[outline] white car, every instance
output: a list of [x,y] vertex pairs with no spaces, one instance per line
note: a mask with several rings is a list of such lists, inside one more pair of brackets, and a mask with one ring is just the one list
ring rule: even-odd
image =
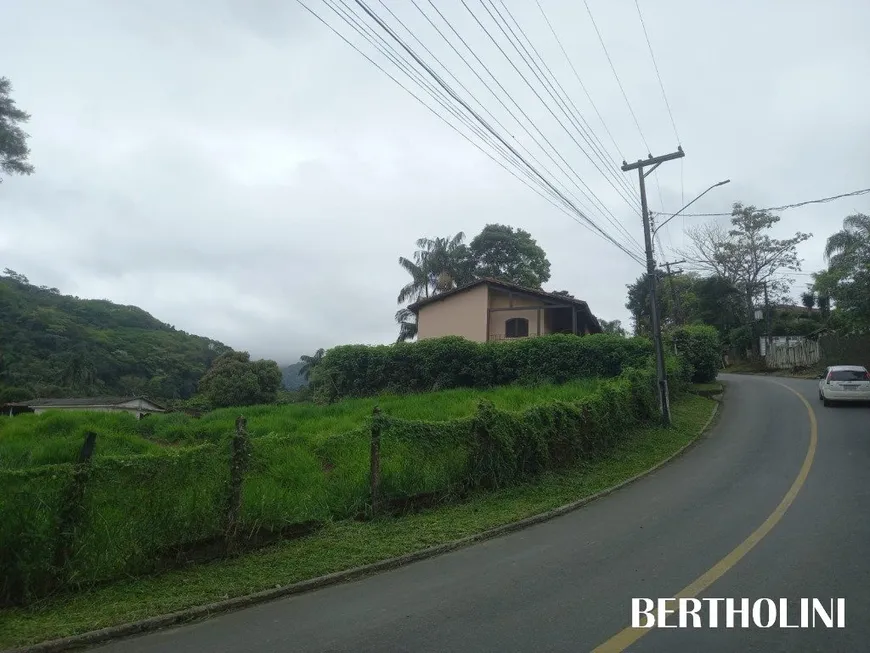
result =
[[824,375],[820,377],[819,386],[819,399],[828,407],[834,402],[870,401],[870,373],[864,366],[844,365],[829,366]]

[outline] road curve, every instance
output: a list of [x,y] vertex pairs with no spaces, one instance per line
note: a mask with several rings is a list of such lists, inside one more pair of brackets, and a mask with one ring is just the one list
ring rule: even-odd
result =
[[699,596],[743,598],[846,598],[846,629],[653,629],[630,646],[630,651],[856,651],[870,648],[870,446],[870,408],[823,408],[817,398],[816,382],[726,375],[729,386],[725,408],[717,426],[685,455],[647,477],[576,512],[504,537],[368,578],[228,614],[199,623],[108,644],[95,650],[118,653],[191,652],[225,653],[311,651],[385,652],[506,651],[591,651],[629,626],[632,597],[671,597],[716,565],[770,517],[796,481],[811,445],[811,428],[807,407],[788,385],[811,402],[818,422],[817,443],[810,471],[792,504],[769,533]]

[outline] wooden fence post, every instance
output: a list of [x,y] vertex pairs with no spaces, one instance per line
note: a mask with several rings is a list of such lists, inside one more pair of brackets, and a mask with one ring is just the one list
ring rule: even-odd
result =
[[230,482],[228,503],[225,515],[224,533],[226,550],[229,554],[234,551],[237,543],[238,524],[241,507],[242,493],[242,486],[249,459],[250,451],[249,435],[246,429],[246,419],[240,415],[236,420],[236,429],[232,441],[230,465]]
[[90,470],[90,464],[95,449],[96,433],[87,431],[84,443],[79,452],[73,471],[70,485],[59,515],[58,532],[54,557],[54,566],[61,573],[69,561],[76,528],[82,519],[84,492]]
[[373,410],[373,416],[371,428],[370,471],[370,494],[373,517],[379,513],[380,505],[380,498],[379,494],[380,486],[380,449],[382,424],[380,408],[376,406]]

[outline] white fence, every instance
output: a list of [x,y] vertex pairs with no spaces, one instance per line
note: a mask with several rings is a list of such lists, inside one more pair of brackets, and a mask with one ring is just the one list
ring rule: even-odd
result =
[[787,343],[773,343],[765,358],[766,367],[774,369],[785,369],[797,367],[806,367],[818,363],[820,359],[820,350],[818,341],[808,340],[804,340],[796,342],[792,341]]

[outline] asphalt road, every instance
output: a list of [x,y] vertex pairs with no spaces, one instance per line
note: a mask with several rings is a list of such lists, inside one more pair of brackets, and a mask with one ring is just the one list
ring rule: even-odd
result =
[[804,402],[777,381],[796,389],[809,400],[817,418],[817,444],[807,479],[778,523],[746,554],[698,596],[702,597],[846,599],[846,629],[652,629],[627,649],[631,651],[870,651],[870,407],[823,408],[817,397],[816,382],[746,376],[724,376],[729,386],[723,413],[715,428],[682,457],[640,481],[571,514],[510,535],[363,580],[273,602],[187,626],[109,644],[96,650],[121,653],[198,652],[220,653],[314,651],[321,652],[590,651],[629,626],[632,597],[672,597],[727,556],[774,513],[798,477],[811,443],[811,422]]

